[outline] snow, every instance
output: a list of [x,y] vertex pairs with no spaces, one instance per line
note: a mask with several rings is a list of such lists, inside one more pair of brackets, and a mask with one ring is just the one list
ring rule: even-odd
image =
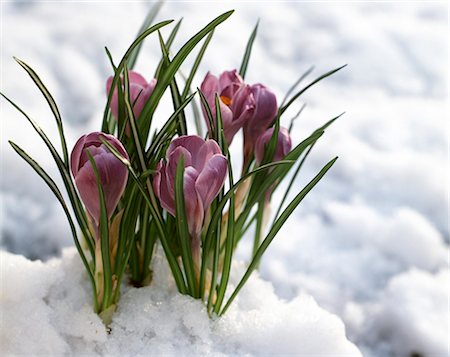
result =
[[[345,324],[348,336],[368,357],[410,356],[414,352],[428,357],[448,355],[448,333],[449,196],[448,7],[447,2],[199,2],[167,1],[158,19],[184,18],[176,48],[211,18],[231,8],[237,9],[234,15],[217,30],[195,80],[199,84],[208,69],[215,73],[239,66],[245,43],[257,19],[261,21],[247,76],[250,82],[261,82],[274,89],[280,99],[295,79],[313,64],[317,67],[309,79],[348,62],[348,67],[307,92],[302,99],[308,105],[293,130],[293,142],[297,143],[319,125],[343,111],[348,112],[332,126],[316,146],[296,184],[298,189],[335,155],[339,156],[337,163],[291,218],[270,247],[261,265],[261,277],[273,283],[275,294],[286,301],[273,317],[289,321],[288,306],[293,303],[300,312],[308,306],[309,295],[322,307],[339,316]],[[54,94],[62,112],[70,148],[81,134],[98,128],[104,102],[104,79],[111,73],[103,49],[106,44],[117,60],[133,39],[149,5],[142,2],[28,2],[2,2],[1,91],[17,101],[57,141],[58,134],[46,104],[27,76],[11,58],[14,54],[34,67]],[[1,99],[1,144],[0,219],[2,248],[35,259],[48,259],[61,254],[62,248],[72,245],[67,222],[50,192],[8,146],[7,140],[12,139],[31,153],[51,175],[57,177],[57,171],[43,145],[21,117]],[[50,285],[44,273],[56,261],[30,263],[23,260],[23,266],[31,264],[38,275],[27,283],[43,285],[30,303],[42,307],[43,325],[56,324],[58,314],[43,313],[42,299]],[[149,80],[159,57],[158,41],[148,40],[137,67]],[[17,311],[19,322],[35,315],[19,308],[28,288],[16,277],[17,297],[4,311]],[[90,298],[80,269],[69,276],[85,288],[81,305],[75,304],[72,311],[79,311]],[[243,241],[237,256],[242,260],[248,259],[251,243],[249,239]],[[65,320],[75,321],[86,314],[73,313],[71,318],[61,318],[55,336],[63,332]],[[166,101],[157,120],[162,122],[171,108]],[[233,143],[234,157],[239,152],[242,141],[238,135]],[[71,326],[68,332],[81,336],[85,330]],[[54,346],[65,346],[63,339],[55,337]],[[239,336],[231,338],[238,352]],[[281,199],[281,190],[274,195],[274,203]],[[300,101],[292,110],[292,114],[302,105]],[[60,313],[71,311],[60,306]],[[132,325],[124,328],[130,334]],[[119,323],[120,310],[114,323]],[[122,304],[129,300],[124,294]]]
[[[32,262],[21,256],[3,252],[0,257],[4,274],[1,303],[3,328],[0,337],[2,352],[8,354],[35,354],[58,355],[62,354],[115,355],[211,355],[215,356],[232,355],[290,354],[304,356],[329,355],[362,356],[355,345],[346,339],[344,324],[339,318],[319,307],[311,296],[301,295],[289,302],[281,301],[274,292],[272,285],[255,275],[251,279],[234,305],[222,319],[210,319],[203,303],[178,293],[173,283],[168,279],[169,269],[161,254],[156,257],[154,265],[156,281],[150,287],[142,288],[125,287],[118,312],[114,315],[109,334],[99,318],[90,307],[89,285],[83,274],[83,268],[74,248],[68,248],[63,253],[63,257],[50,260],[46,263],[38,261]],[[243,267],[237,266],[236,272],[242,273]]]

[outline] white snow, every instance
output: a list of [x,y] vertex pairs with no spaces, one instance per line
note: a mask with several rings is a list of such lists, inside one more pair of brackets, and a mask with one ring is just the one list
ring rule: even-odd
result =
[[[415,352],[427,357],[447,355],[449,342],[448,301],[449,230],[448,225],[449,170],[448,153],[449,138],[448,67],[448,4],[444,2],[218,2],[167,1],[158,19],[185,18],[174,50],[214,16],[231,8],[237,9],[234,15],[217,30],[195,80],[199,84],[208,69],[215,73],[239,66],[245,43],[257,19],[261,19],[247,77],[250,82],[261,82],[274,89],[280,99],[295,79],[312,64],[316,65],[315,76],[345,63],[350,64],[347,68],[304,94],[306,109],[294,127],[293,142],[297,143],[319,125],[342,111],[348,112],[332,126],[314,149],[303,174],[297,181],[298,189],[334,155],[340,156],[338,162],[295,213],[269,249],[261,265],[261,277],[273,283],[276,295],[286,300],[285,308],[291,304],[308,306],[308,295],[344,321],[350,338],[369,357],[408,356]],[[70,147],[82,133],[98,129],[104,103],[104,81],[111,71],[102,47],[107,45],[117,60],[133,39],[148,7],[144,2],[21,2],[2,2],[0,90],[15,100],[39,122],[56,142],[58,136],[51,114],[31,81],[11,58],[14,54],[34,67],[55,96],[63,116]],[[0,220],[2,248],[35,259],[47,259],[61,253],[61,248],[72,244],[69,229],[61,210],[44,184],[8,146],[7,140],[11,138],[27,150],[56,178],[57,172],[46,150],[24,120],[5,101],[0,100],[1,134]],[[151,39],[146,44],[137,67],[149,80],[159,57],[158,42]],[[251,246],[250,239],[243,241],[237,255],[247,260]],[[164,121],[170,111],[171,102],[166,102],[158,116],[158,122]],[[43,276],[42,289],[30,303],[40,304],[48,282]],[[239,135],[234,142],[233,155],[237,156],[242,142]],[[71,279],[85,281],[80,269],[75,270]],[[28,314],[17,307],[18,320],[28,318]],[[84,330],[72,326],[69,331],[82,336]],[[90,301],[87,288],[84,284],[83,303]],[[50,323],[44,317],[42,324],[56,324],[57,315],[53,315]],[[51,268],[36,262],[34,270]],[[57,330],[62,332],[65,319],[61,317]],[[65,346],[63,341],[55,337],[54,346]],[[17,301],[7,306],[11,312],[19,305]],[[281,191],[275,194],[274,201],[281,200]],[[22,283],[16,278],[17,294]],[[41,338],[30,334],[36,342]]]
[[113,318],[109,335],[98,316],[90,308],[89,286],[75,248],[68,248],[61,259],[53,259],[45,263],[38,261],[32,262],[21,256],[1,252],[3,276],[3,288],[0,302],[3,313],[0,340],[2,352],[8,354],[41,354],[50,355],[73,354],[136,356],[134,355],[235,355],[288,354],[302,356],[362,356],[355,345],[346,339],[344,326],[341,320],[318,306],[312,297],[303,294],[289,302],[281,301],[275,294],[271,284],[254,275],[234,305],[223,318],[213,320],[208,317],[205,306],[200,302],[178,293],[172,281],[168,279],[168,266],[159,254],[155,260],[155,275],[157,279],[152,286],[138,289],[126,286],[120,306]]

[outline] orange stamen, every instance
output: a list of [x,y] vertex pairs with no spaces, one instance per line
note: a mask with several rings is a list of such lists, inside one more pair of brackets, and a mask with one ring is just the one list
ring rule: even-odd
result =
[[230,106],[232,102],[232,99],[226,96],[220,96],[220,98],[225,105]]

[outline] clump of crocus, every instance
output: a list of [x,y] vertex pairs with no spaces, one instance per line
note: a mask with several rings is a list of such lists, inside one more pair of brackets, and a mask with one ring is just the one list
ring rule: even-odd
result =
[[100,210],[99,195],[97,183],[93,168],[89,160],[87,152],[91,154],[96,165],[105,197],[106,208],[108,217],[110,219],[124,191],[127,182],[128,174],[128,170],[109,150],[100,139],[103,139],[115,147],[122,156],[128,159],[128,155],[122,144],[118,139],[111,135],[100,132],[94,132],[87,135],[83,135],[77,142],[72,150],[70,162],[71,169],[74,179],[82,200],[90,217],[95,227],[98,228],[100,220]]
[[158,164],[156,174],[153,180],[154,192],[161,202],[161,206],[174,217],[176,213],[175,192],[175,182],[177,166],[181,156],[184,156],[184,185],[183,190],[188,228],[191,238],[192,255],[197,268],[199,263],[200,236],[206,212],[224,184],[227,173],[227,160],[217,143],[213,140],[204,140],[196,135],[188,135],[174,139],[167,150],[165,163],[162,159]]
[[[216,119],[215,99],[216,93],[219,97],[219,102],[225,138],[229,146],[232,141],[234,136],[244,124],[249,119],[253,116],[255,109],[255,101],[250,86],[246,85],[243,80],[239,75],[235,69],[231,71],[224,71],[218,78],[208,72],[201,85],[201,91],[205,96],[212,113],[213,119]],[[212,129],[204,108],[202,107],[208,128],[210,134]]]
[[[136,119],[139,117],[145,105],[149,99],[157,83],[156,79],[153,79],[149,82],[140,74],[134,71],[130,70],[128,71],[129,81],[129,88],[130,102],[133,108],[133,112]],[[118,91],[115,87],[111,101],[110,106],[112,114],[117,121],[119,114],[119,108]],[[110,91],[113,80],[113,76],[110,76],[107,81],[106,86],[106,90],[107,96]],[[129,126],[127,126],[126,132],[129,136],[130,131]]]

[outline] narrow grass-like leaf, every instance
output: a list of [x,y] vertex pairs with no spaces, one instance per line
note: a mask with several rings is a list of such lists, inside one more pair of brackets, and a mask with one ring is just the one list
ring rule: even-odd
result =
[[297,113],[291,118],[289,127],[288,128],[289,135],[292,131],[294,123],[298,117],[299,117],[306,107],[306,104],[303,104]]
[[[167,52],[169,53],[172,44],[176,36],[181,25],[183,19],[181,18],[174,27],[169,36],[165,44],[166,49],[167,47]],[[155,71],[154,78],[158,78],[160,76],[160,72],[164,63],[165,59],[165,58],[163,55]]]
[[105,51],[110,62],[111,66],[113,70],[114,73],[117,69],[117,68],[114,63],[112,56],[108,48],[107,47],[106,45],[105,48],[104,46],[105,50]]
[[[234,236],[235,230],[234,226],[235,220],[235,196],[234,194],[230,196],[230,201],[228,213],[228,220],[226,237],[225,242],[225,249],[221,280],[217,292],[217,297],[216,301],[214,305],[214,312],[218,315],[220,311],[225,295],[228,284],[231,269],[231,265],[234,248]],[[230,187],[234,186],[233,176],[230,153],[227,150],[228,164],[228,173],[229,177]]]
[[1,96],[5,99],[26,118],[36,132],[41,138],[50,152],[57,166],[70,199],[75,215],[85,237],[90,251],[93,257],[95,255],[93,247],[93,243],[94,241],[89,229],[85,212],[70,176],[68,169],[51,142],[45,133],[37,123],[31,118],[16,104],[10,99],[2,93],[0,93]]
[[244,80],[246,73],[251,53],[254,41],[255,40],[259,24],[259,20],[258,20],[253,31],[252,32],[249,38],[243,58],[242,63],[239,70],[239,73]]
[[317,83],[326,78],[332,75],[347,66],[347,64],[346,64],[342,66],[341,66],[326,73],[320,76],[309,84],[294,95],[288,102],[288,103],[281,107],[280,106],[279,112],[279,116],[281,116],[289,107],[294,101],[306,91]]
[[244,275],[240,281],[221,312],[220,315],[223,315],[227,310],[256,267],[261,257],[273,240],[280,229],[302,200],[321,179],[338,158],[336,157],[324,166],[320,172],[298,193],[271,228],[269,232],[257,251]]
[[89,149],[87,148],[86,153],[93,170],[97,184],[99,198],[100,212],[100,228],[99,232],[100,236],[95,238],[100,241],[103,271],[104,284],[102,306],[102,311],[106,309],[110,306],[112,295],[112,277],[110,255],[108,217],[105,198],[101,180],[95,161]]
[[205,96],[202,91],[198,88],[197,89],[197,93],[198,91],[200,97],[201,103],[204,109],[209,125],[210,130],[208,130],[208,132],[209,138],[213,138],[216,136],[215,131],[215,127],[214,123],[215,119],[213,117],[211,109],[207,100]]
[[120,74],[124,66],[134,49],[148,36],[162,27],[167,25],[174,20],[167,20],[169,21],[164,21],[157,24],[144,31],[141,35],[136,38],[127,50],[124,55],[118,66],[112,81],[110,90],[108,96],[104,111],[102,126],[102,131],[107,132],[108,128],[109,110],[114,90],[118,85]]
[[196,58],[189,74],[185,82],[185,86],[181,96],[183,100],[189,94],[190,88],[194,77],[197,71],[205,52],[211,40],[214,33],[214,31],[211,31],[206,38]]
[[196,282],[193,258],[192,255],[190,241],[191,243],[191,238],[189,234],[187,218],[185,206],[184,189],[184,157],[182,156],[178,159],[175,181],[175,192],[176,214],[177,229],[182,255],[182,261],[190,293],[191,296],[196,297]]
[[297,80],[288,90],[285,95],[280,105],[280,107],[283,107],[289,97],[298,85],[314,70],[314,66],[312,66],[306,70]]
[[[160,0],[155,3],[149,11],[137,34],[138,36],[142,34],[144,31],[148,29],[150,25],[151,25],[159,12],[164,2],[163,0]],[[143,42],[142,40],[131,53],[127,61],[129,69],[133,69],[134,67],[140,52]]]
[[14,58],[16,61],[28,74],[37,86],[45,98],[55,118],[57,125],[60,137],[63,154],[64,162],[67,169],[69,164],[68,157],[68,153],[67,146],[64,134],[63,126],[60,113],[58,108],[54,99],[48,90],[34,70],[24,62],[19,59],[15,57]]
[[[313,142],[310,146],[301,160],[294,173],[285,191],[282,199],[280,203],[277,211],[275,215],[274,214],[274,219],[275,221],[278,217],[290,191],[296,178],[298,175],[305,161],[309,155],[309,154],[313,148],[316,142]],[[343,113],[339,115],[330,120],[321,127],[314,132],[323,131],[329,126],[336,120],[341,116],[345,113]]]
[[172,138],[175,133],[168,129],[172,127],[176,127],[177,118],[180,112],[191,102],[194,97],[196,93],[193,93],[182,102],[175,111],[169,118],[164,125],[158,132],[155,137],[152,141],[148,150],[147,151],[146,156],[147,160],[150,160],[158,146],[161,145],[165,138]]
[[152,216],[155,220],[155,223],[159,233],[161,242],[175,281],[178,289],[181,293],[185,294],[187,291],[186,285],[181,271],[176,259],[171,250],[169,243],[168,235],[165,224],[158,208],[154,195],[153,190],[147,191],[142,185],[137,175],[128,160],[127,160],[118,152],[116,148],[103,139],[102,142],[111,152],[117,158],[128,168],[129,172],[137,187],[141,193],[149,207]]
[[[176,80],[175,75],[170,83],[171,96],[174,110],[180,107],[182,100],[178,87]],[[177,130],[179,136],[187,135],[187,131],[186,120],[183,108],[178,115],[178,121]],[[170,64],[170,60],[168,56],[168,50],[165,45],[161,35],[159,31],[158,32],[160,43],[161,50],[163,54],[163,68],[166,68]]]
[[93,274],[90,266],[88,262],[81,246],[78,239],[76,229],[68,208],[61,193],[56,184],[40,165],[33,159],[22,149],[12,141],[8,141],[17,154],[25,160],[44,181],[53,193],[61,205],[68,220],[75,245],[85,268],[88,273],[89,278],[93,289],[93,294],[94,308],[96,312],[98,309],[96,295],[96,286]]
[[230,16],[234,11],[229,11],[219,16],[208,24],[188,41],[179,51],[175,56],[168,67],[160,77],[150,99],[144,107],[139,120],[139,130],[143,138],[147,138],[150,128],[153,114],[165,90],[170,83],[183,62],[197,44],[216,27]]

